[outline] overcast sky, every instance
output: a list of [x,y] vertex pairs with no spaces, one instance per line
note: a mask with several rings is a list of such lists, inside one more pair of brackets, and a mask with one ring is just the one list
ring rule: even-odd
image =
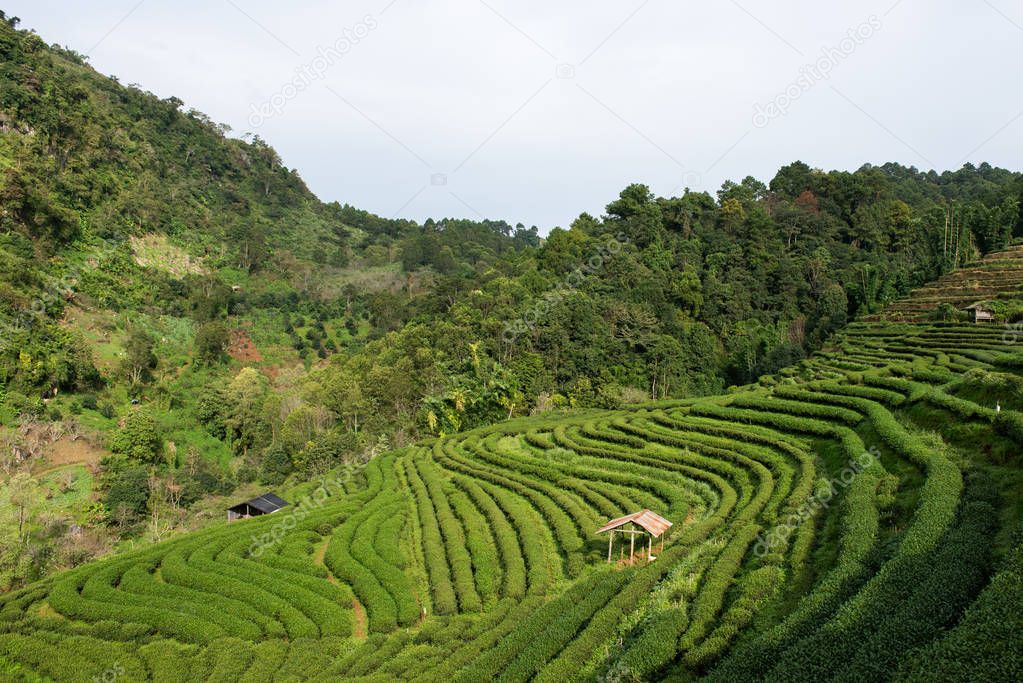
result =
[[173,95],[241,134],[249,130],[267,139],[324,201],[340,200],[388,217],[494,217],[541,227],[567,226],[582,210],[597,214],[629,183],[643,182],[659,195],[677,195],[685,186],[714,192],[724,180],[753,175],[767,182],[780,166],[797,159],[825,169],[854,170],[863,164],[895,161],[925,169],[957,169],[967,160],[1023,169],[1023,90],[1017,86],[1023,39],[1023,7],[1008,0],[866,0],[854,2],[722,0],[571,0],[357,0],[331,3],[254,0],[95,0],[86,4],[45,0],[9,0],[1,6],[46,39],[89,55],[93,67],[166,98]]

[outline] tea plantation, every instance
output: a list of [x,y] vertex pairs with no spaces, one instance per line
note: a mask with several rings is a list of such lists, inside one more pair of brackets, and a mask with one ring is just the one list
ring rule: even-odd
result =
[[[342,471],[291,494],[295,505],[276,514],[230,523],[84,566],[0,597],[0,680],[232,681],[347,680],[381,681],[774,680],[1023,680],[1023,478],[1019,453],[1023,440],[1023,346],[1011,326],[884,319],[848,326],[826,350],[757,384],[718,397],[647,404],[634,409],[515,420],[377,456],[361,471]],[[606,520],[646,508],[675,523],[656,559],[629,564],[595,532]],[[1015,279],[1009,288],[981,295],[999,301],[1017,295]],[[898,318],[919,309],[901,303]]]

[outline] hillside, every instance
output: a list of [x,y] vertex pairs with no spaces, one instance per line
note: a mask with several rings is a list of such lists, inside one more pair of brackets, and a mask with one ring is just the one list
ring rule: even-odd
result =
[[[509,680],[644,680],[668,676],[680,680],[977,680],[1018,680],[1023,674],[1023,623],[1016,608],[1023,597],[1023,473],[1018,450],[1023,441],[1023,351],[1001,325],[854,323],[822,352],[757,384],[721,396],[646,404],[627,409],[515,420],[393,451],[288,493],[298,506],[267,517],[226,524],[61,574],[0,597],[0,666],[12,680],[85,680],[115,672],[119,680]],[[606,563],[606,542],[594,532],[605,520],[647,507],[675,523],[654,561]],[[974,276],[969,269],[957,273],[962,286]]]
[[225,499],[243,499],[271,486],[290,486],[425,437],[451,435],[515,418],[567,409],[615,409],[649,400],[699,397],[756,381],[820,350],[827,339],[855,316],[876,312],[901,295],[1022,235],[1023,175],[985,164],[939,173],[889,163],[848,172],[818,170],[800,161],[785,166],[767,183],[748,176],[711,193],[687,189],[674,197],[657,197],[641,184],[627,186],[599,218],[586,214],[540,239],[540,229],[498,220],[384,219],[344,203],[319,201],[265,140],[217,124],[176,97],[162,98],[94,71],[76,51],[49,44],[0,13],[0,500],[21,499],[25,504],[0,519],[0,591],[16,588],[92,559],[194,530],[221,518]]
[[[625,187],[599,217],[583,213],[567,227],[530,227],[501,220],[390,219],[316,197],[266,140],[218,124],[175,97],[162,98],[97,72],[75,50],[48,44],[0,11],[0,680],[693,680],[877,680],[1021,679],[1020,603],[1023,412],[1019,324],[1023,317],[1023,174],[982,164],[939,173],[891,163],[828,171],[795,161],[764,182],[752,177],[661,198],[639,183]],[[619,536],[608,564],[603,522],[646,508],[675,523],[655,561],[626,567]],[[294,505],[272,516],[226,524],[227,507],[272,489]],[[995,312],[992,325],[964,325],[959,308],[983,301]]]
[[[404,373],[378,340],[408,320],[402,309],[433,288],[434,273],[403,266],[403,241],[417,239],[423,228],[408,221],[383,219],[346,205],[321,203],[264,140],[246,134],[239,138],[174,97],[163,99],[95,72],[75,51],[47,44],[0,15],[0,498],[27,495],[26,519],[0,519],[0,591],[109,552],[121,541],[149,541],[202,525],[209,517],[207,499],[277,481],[297,468],[307,477],[319,466],[301,452],[314,442],[335,462],[377,448],[380,438],[399,440],[417,416],[398,422],[395,392],[414,390],[383,381],[381,373]],[[457,268],[485,267],[498,256],[537,243],[536,230],[515,230],[501,221],[448,221],[446,233],[431,244]],[[367,370],[380,365],[365,401],[386,400],[388,407],[368,412],[348,434],[329,433],[336,422],[310,375],[336,356]],[[288,451],[265,449],[272,432]]]

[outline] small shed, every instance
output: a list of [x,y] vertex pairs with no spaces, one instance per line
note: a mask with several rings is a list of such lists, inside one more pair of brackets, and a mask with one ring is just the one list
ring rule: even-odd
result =
[[250,500],[238,504],[228,508],[228,520],[230,521],[274,513],[290,504],[270,491]]
[[[648,541],[647,560],[651,561],[656,558],[652,554],[652,543],[655,538],[660,538],[661,542],[660,548],[663,552],[663,545],[664,537],[669,528],[673,526],[671,522],[653,512],[648,509],[643,510],[612,520],[597,530],[598,534],[610,532],[608,550],[608,563],[612,561],[613,540],[616,532],[630,537],[630,564],[634,563],[636,535],[646,536]],[[624,556],[624,549],[622,545],[621,550]]]
[[994,319],[994,312],[987,306],[982,303],[976,303],[961,310],[969,314],[971,322],[975,323],[984,322],[992,322]]

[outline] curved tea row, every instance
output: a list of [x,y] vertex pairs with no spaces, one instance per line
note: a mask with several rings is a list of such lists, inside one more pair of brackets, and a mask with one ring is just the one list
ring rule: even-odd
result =
[[[853,324],[833,348],[757,385],[716,398],[653,404],[627,410],[518,420],[392,452],[355,471],[340,470],[295,492],[300,503],[277,514],[220,526],[85,566],[0,598],[0,672],[15,680],[82,680],[115,672],[127,680],[237,680],[300,679],[561,681],[605,677],[655,678],[671,673],[721,680],[768,680],[926,678],[933,670],[967,675],[962,652],[1012,678],[1020,658],[993,655],[986,631],[1019,642],[1002,602],[1020,595],[1019,546],[1002,560],[989,553],[1013,522],[985,461],[972,462],[939,432],[919,430],[907,416],[921,409],[991,433],[991,440],[1018,446],[1020,413],[974,402],[977,383],[1009,381],[1023,358],[996,330],[962,325],[900,325]],[[646,507],[675,522],[655,560],[607,562],[606,538],[594,533],[605,521]]]

